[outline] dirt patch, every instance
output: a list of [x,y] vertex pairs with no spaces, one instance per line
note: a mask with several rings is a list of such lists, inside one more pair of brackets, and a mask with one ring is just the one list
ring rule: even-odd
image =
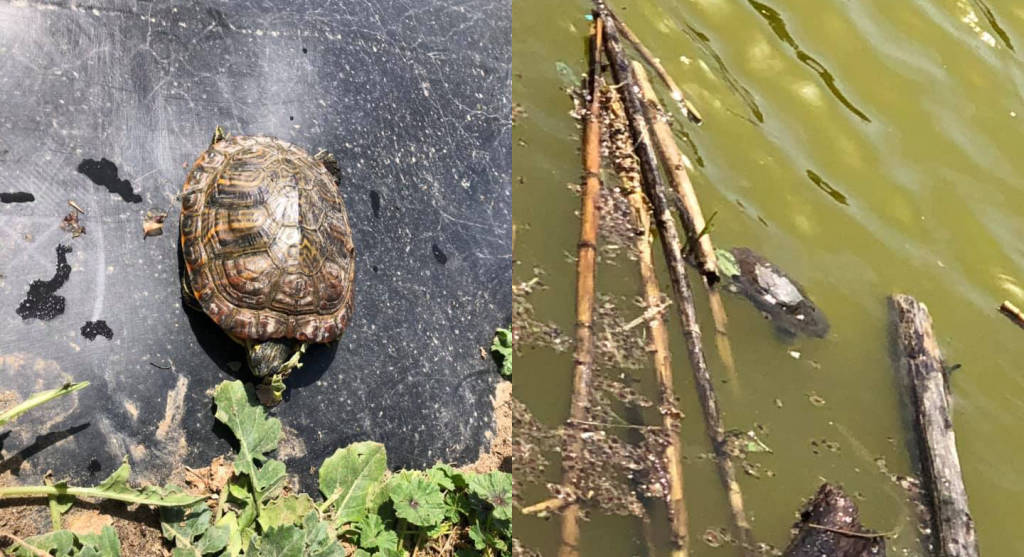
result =
[[488,450],[482,450],[476,461],[460,468],[464,471],[480,473],[485,473],[497,470],[501,467],[505,459],[513,455],[514,450],[513,437],[513,428],[512,383],[508,381],[501,381],[496,389],[493,401],[495,429],[493,434],[489,434],[490,446]]
[[204,495],[220,493],[233,476],[233,463],[222,456],[214,458],[209,466],[201,468],[194,468],[184,467],[184,481],[186,489],[189,493],[196,495]]
[[113,525],[113,517],[101,513],[94,509],[74,509],[68,513],[64,520],[63,527],[78,534],[98,534],[104,526]]

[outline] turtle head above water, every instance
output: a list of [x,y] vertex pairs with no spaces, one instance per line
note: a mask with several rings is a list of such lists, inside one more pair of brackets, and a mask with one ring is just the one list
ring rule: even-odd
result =
[[247,359],[251,373],[258,378],[262,379],[262,384],[257,390],[260,399],[266,406],[273,406],[280,402],[284,387],[283,381],[293,369],[301,367],[300,359],[308,344],[289,339],[272,339],[262,342],[246,341]]

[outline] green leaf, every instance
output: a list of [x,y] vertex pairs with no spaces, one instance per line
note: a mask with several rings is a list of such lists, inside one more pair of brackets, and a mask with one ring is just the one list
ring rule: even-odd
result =
[[319,487],[326,499],[320,507],[322,513],[333,506],[335,524],[340,526],[346,523],[359,521],[365,514],[374,488],[381,483],[387,468],[387,459],[384,445],[373,442],[359,442],[338,450],[324,461],[319,471]]
[[310,557],[345,557],[346,553],[342,547],[335,539],[335,535],[327,522],[320,520],[315,512],[310,512],[303,521],[302,528],[305,536],[306,554]]
[[261,557],[298,557],[304,555],[304,536],[301,530],[294,526],[289,525],[268,529],[263,535],[259,550],[257,555]]
[[196,550],[202,554],[215,554],[221,552],[228,546],[231,536],[231,532],[228,525],[216,525],[209,528],[202,536],[195,545]]
[[512,512],[512,503],[514,491],[511,475],[497,470],[486,474],[476,474],[469,477],[469,488],[471,492],[489,503],[494,507],[493,516],[499,519],[510,520]]
[[489,351],[493,360],[498,364],[499,368],[500,374],[507,379],[511,379],[512,373],[512,367],[511,358],[513,353],[512,332],[506,329],[497,328]]
[[727,250],[716,247],[715,251],[718,268],[721,274],[725,277],[735,277],[741,275],[741,271],[735,258],[731,252]]
[[212,513],[205,503],[199,502],[187,508],[166,508],[161,510],[161,529],[165,538],[174,543],[177,547],[192,548],[194,540],[201,536],[209,529]]
[[200,496],[190,496],[172,487],[164,489],[149,485],[139,489],[132,488],[127,483],[131,470],[126,458],[121,466],[97,487],[75,487],[62,483],[46,486],[13,486],[0,488],[0,498],[6,497],[29,496],[86,497],[102,499],[111,499],[133,504],[142,504],[161,507],[187,506],[205,498]]
[[237,557],[241,554],[242,548],[242,539],[237,516],[234,512],[226,512],[214,525],[218,527],[225,527],[228,531],[228,541],[225,547],[226,554],[232,557]]
[[303,519],[308,515],[316,516],[315,504],[309,496],[304,494],[280,497],[266,504],[259,515],[258,522],[264,530],[279,526],[292,525],[299,525],[303,523]]
[[239,450],[233,466],[237,472],[253,476],[256,472],[256,464],[266,459],[266,453],[276,450],[281,434],[281,422],[275,418],[268,418],[264,409],[259,403],[251,386],[246,386],[240,381],[224,381],[217,386],[214,397],[216,407],[215,418],[226,425],[231,429],[239,443]]
[[393,477],[388,486],[389,495],[394,505],[396,515],[414,525],[429,528],[440,522],[444,517],[444,502],[440,489],[437,484],[429,481],[418,472],[408,471],[403,471]]
[[189,547],[187,548],[177,547],[172,550],[171,557],[201,557],[201,554],[194,548]]
[[427,470],[427,475],[428,479],[436,484],[444,490],[451,491],[455,489],[455,483],[447,473],[438,465],[435,466]]
[[470,538],[474,543],[474,547],[478,550],[484,550],[488,545],[488,536],[483,531],[478,522],[469,528],[468,533]]
[[82,534],[77,537],[84,547],[90,547],[96,550],[97,554],[102,557],[121,557],[120,542],[116,532],[113,527],[107,525],[102,527],[101,531],[97,534]]
[[82,389],[90,384],[86,381],[84,382],[74,383],[68,382],[58,389],[48,390],[33,394],[27,399],[19,404],[0,413],[0,427],[35,407],[43,404],[49,401]]
[[380,516],[376,514],[368,514],[358,523],[359,537],[359,545],[364,548],[371,549],[386,547],[396,547],[398,543],[398,536],[396,532],[387,528]]
[[46,553],[59,557],[72,556],[74,551],[75,537],[71,531],[61,530],[46,534],[27,538],[21,543],[15,543],[11,548],[15,557],[35,557],[40,553]]
[[275,460],[268,460],[260,467],[256,471],[252,478],[252,482],[254,487],[261,498],[261,501],[266,500],[272,497],[279,487],[283,484],[287,474],[286,467],[283,462]]

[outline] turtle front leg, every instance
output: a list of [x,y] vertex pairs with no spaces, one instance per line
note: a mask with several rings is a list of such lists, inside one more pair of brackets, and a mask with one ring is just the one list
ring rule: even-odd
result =
[[314,159],[320,162],[329,173],[334,177],[336,184],[340,184],[340,167],[336,157],[331,153],[325,150],[320,150],[314,155]]
[[224,128],[218,125],[215,129],[214,133],[211,140],[211,145],[212,145],[227,138],[227,133]]

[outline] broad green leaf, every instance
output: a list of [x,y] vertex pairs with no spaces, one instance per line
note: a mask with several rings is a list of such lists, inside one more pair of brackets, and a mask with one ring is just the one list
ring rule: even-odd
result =
[[287,473],[285,463],[275,460],[268,460],[260,467],[256,471],[252,478],[252,482],[262,501],[271,498],[279,487],[282,485],[286,478]]
[[306,554],[310,557],[345,557],[346,553],[340,544],[336,541],[334,532],[328,523],[320,520],[315,512],[311,512],[303,519],[302,526],[305,538]]
[[166,508],[161,510],[161,529],[165,538],[179,547],[192,547],[193,541],[201,536],[210,528],[211,512],[205,503],[199,502],[188,508]]
[[128,484],[131,470],[126,457],[121,466],[95,488],[82,488],[66,487],[66,494],[101,498],[114,499],[125,502],[155,506],[170,507],[188,506],[204,499],[204,497],[188,495],[173,487],[163,488],[152,486],[146,486],[139,489],[132,488]]
[[217,525],[209,528],[195,544],[195,548],[202,554],[218,554],[226,548],[230,540],[231,533],[228,526],[224,525]]
[[402,471],[389,481],[388,486],[389,495],[394,505],[396,515],[414,525],[429,528],[440,522],[444,517],[444,501],[438,485],[426,479],[421,473],[410,471]]
[[383,445],[375,442],[359,442],[338,450],[324,461],[319,471],[319,487],[326,499],[320,508],[322,512],[333,507],[335,524],[339,526],[349,522],[358,522],[366,512],[374,487],[381,483],[387,468],[386,452]]
[[511,476],[504,472],[495,471],[485,474],[476,474],[469,477],[469,488],[472,493],[490,503],[494,508],[493,514],[495,518],[507,520],[511,519],[514,490]]
[[96,550],[97,554],[102,557],[121,557],[120,542],[116,532],[113,527],[107,525],[102,527],[101,531],[97,534],[82,534],[77,537],[84,547],[90,547]]
[[309,496],[305,494],[283,496],[273,500],[264,506],[257,520],[264,531],[274,527],[288,525],[299,525],[303,523],[303,519],[308,515],[316,516],[315,504]]
[[727,250],[716,247],[715,252],[718,268],[723,277],[728,278],[735,277],[741,275],[741,271],[735,258],[731,252]]
[[242,539],[237,515],[232,512],[226,512],[215,524],[215,526],[227,528],[228,534],[228,541],[225,548],[225,552],[232,557],[237,557],[241,554],[242,548]]
[[272,528],[264,532],[261,542],[258,554],[261,557],[296,557],[304,555],[304,536],[301,530],[294,526],[289,525]]
[[239,449],[234,464],[234,470],[251,476],[256,473],[256,464],[266,459],[266,453],[276,450],[281,434],[281,422],[275,418],[268,418],[264,409],[259,403],[252,388],[244,385],[241,381],[224,381],[217,386],[214,397],[216,407],[215,418],[225,424],[231,429],[239,443]]
[[26,400],[0,413],[0,427],[35,407],[54,399],[71,393],[81,389],[89,385],[88,381],[76,383],[66,382],[62,387],[33,394]]
[[27,538],[23,543],[17,543],[10,548],[16,557],[35,557],[41,553],[61,557],[73,555],[75,540],[74,534],[66,529],[46,534]]
[[177,547],[172,550],[171,557],[202,557],[200,553],[195,548],[189,547]]
[[462,491],[448,492],[445,497],[445,515],[447,519],[453,523],[460,523],[462,516],[470,516],[474,509],[469,496],[466,492]]
[[444,490],[450,491],[455,489],[455,484],[444,469],[439,468],[436,464],[435,466],[427,470],[427,475],[428,479],[436,484]]
[[398,541],[398,534],[392,530],[388,529],[379,515],[371,513],[367,515],[358,523],[359,537],[359,545],[364,548],[373,549],[384,547],[397,547]]
[[436,463],[433,468],[444,472],[447,477],[451,480],[455,488],[460,489],[466,488],[468,486],[468,482],[466,478],[467,474],[460,471],[445,463]]

